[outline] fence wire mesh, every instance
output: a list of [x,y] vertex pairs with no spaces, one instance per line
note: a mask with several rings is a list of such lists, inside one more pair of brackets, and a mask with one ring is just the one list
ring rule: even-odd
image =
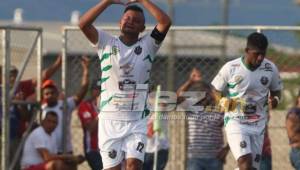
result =
[[[270,44],[267,57],[276,63],[280,71],[284,84],[283,99],[279,108],[271,112],[271,118],[269,124],[269,130],[271,141],[273,160],[273,169],[291,169],[290,163],[288,159],[289,146],[285,128],[285,117],[287,110],[294,103],[296,92],[299,88],[300,80],[299,78],[300,66],[299,62],[300,56],[299,46],[300,42],[298,28],[292,29],[283,29],[263,28],[257,29],[253,27],[249,27],[229,29],[201,27],[193,28],[177,28],[171,29],[156,57],[151,70],[151,83],[154,87],[161,84],[163,90],[170,90],[174,91],[187,80],[190,72],[193,67],[200,69],[203,75],[204,80],[209,83],[220,68],[226,61],[239,57],[243,54],[246,43],[246,36],[255,31],[263,31],[269,39]],[[95,50],[78,29],[70,28],[65,28],[65,50],[67,58],[67,87],[67,95],[73,95],[79,87],[81,79],[81,73],[80,56],[84,55],[88,55],[92,60],[90,68],[90,79],[98,79],[101,75],[97,55]],[[170,151],[167,169],[185,169],[186,153],[186,132],[185,119],[169,119],[169,129]],[[82,139],[81,126],[76,115],[72,125],[73,135],[73,141],[75,152],[82,152]],[[234,169],[236,164],[231,154],[229,154],[224,169]],[[106,31],[117,36],[119,33],[118,28],[102,28]],[[89,169],[86,163],[79,168],[82,170]],[[179,115],[175,112],[171,114]]]
[[[1,39],[0,53],[1,79],[0,87],[1,87],[0,111],[1,119],[1,133],[2,144],[4,144],[5,148],[8,152],[8,157],[4,152],[3,147],[1,147],[1,169],[14,169],[20,169],[19,161],[22,151],[22,142],[25,138],[20,134],[26,131],[25,127],[29,127],[29,122],[23,125],[24,127],[20,125],[20,119],[21,115],[10,113],[13,106],[12,101],[15,98],[8,99],[6,96],[4,101],[2,97],[3,97],[5,93],[6,85],[4,84],[5,76],[1,76],[5,74],[5,63],[11,63],[7,67],[8,72],[13,67],[18,70],[18,74],[22,74],[20,81],[33,79],[37,80],[38,76],[39,57],[41,44],[40,45],[39,37],[41,40],[41,36],[42,30],[39,28],[33,28],[25,27],[21,28],[8,26],[10,27],[0,27],[0,41]],[[23,116],[27,118],[33,117],[35,111],[31,110],[33,112],[25,113],[29,115]],[[10,119],[10,126],[4,125],[4,122],[9,122]],[[27,104],[28,108],[32,106],[33,102]],[[6,105],[9,109],[9,113],[6,113]],[[12,80],[9,76],[8,82]],[[4,136],[7,132],[9,136]],[[15,84],[18,84],[17,79]],[[4,114],[7,116],[6,118]]]

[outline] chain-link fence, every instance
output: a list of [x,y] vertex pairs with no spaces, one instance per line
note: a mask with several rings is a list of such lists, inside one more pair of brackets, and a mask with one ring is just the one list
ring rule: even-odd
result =
[[[40,87],[41,64],[42,46],[42,29],[34,27],[1,26],[0,27],[0,37],[1,42],[0,51],[1,61],[0,59],[1,73],[1,79],[0,83],[1,89],[1,105],[0,109],[1,121],[1,169],[7,169],[11,170],[14,168],[19,169],[18,160],[20,157],[24,140],[29,131],[26,131],[25,127],[21,129],[20,114],[12,113],[11,109],[16,105],[22,105],[33,106],[34,102],[29,102],[19,101],[14,98],[17,87],[22,80],[34,79],[38,82],[36,86]],[[10,71],[13,67],[18,73],[15,80],[14,86],[10,87],[11,82]],[[37,111],[30,110],[31,111],[29,116],[35,116]],[[29,126],[33,123],[28,121],[25,126]],[[37,97],[37,102],[40,102],[39,97]],[[23,139],[20,133],[24,134]],[[37,91],[38,96],[40,91]]]
[[[151,74],[151,84],[154,86],[160,84],[163,90],[176,90],[187,79],[192,68],[196,67],[201,70],[204,80],[209,83],[220,68],[226,61],[239,57],[243,54],[246,43],[246,36],[255,31],[261,31],[268,37],[270,44],[267,57],[276,63],[280,71],[284,83],[283,100],[279,108],[271,113],[271,119],[269,123],[269,131],[271,139],[273,160],[273,169],[291,169],[290,163],[288,157],[289,146],[285,128],[285,114],[287,110],[294,102],[295,96],[300,84],[299,73],[299,64],[300,54],[299,48],[300,42],[299,33],[300,27],[266,27],[262,26],[252,27],[242,26],[216,27],[173,27],[170,31],[158,53],[152,67]],[[74,94],[78,88],[81,80],[81,75],[80,56],[84,54],[89,55],[93,61],[90,67],[91,79],[97,79],[101,75],[96,52],[80,31],[76,28],[66,27],[64,37],[64,52],[67,57],[66,78],[66,90],[68,95]],[[186,142],[185,119],[180,120],[169,120],[169,138],[171,145],[167,169],[184,169],[186,157]],[[72,124],[73,134],[73,141],[75,148],[75,152],[82,152],[82,137],[80,123],[77,118]],[[236,165],[231,154],[227,158],[225,169],[234,169]],[[114,35],[118,35],[119,31],[117,27],[104,27],[102,29]],[[86,164],[80,167],[82,170],[89,169]]]

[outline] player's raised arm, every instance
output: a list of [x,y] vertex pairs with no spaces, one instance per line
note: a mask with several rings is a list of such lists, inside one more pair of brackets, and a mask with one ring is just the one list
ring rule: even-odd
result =
[[[156,28],[158,32],[158,34],[162,34],[163,38],[165,38],[164,37],[168,31],[172,23],[170,17],[163,11],[153,3],[149,0],[136,0],[136,3],[137,2],[143,5],[156,20],[157,22]],[[131,1],[131,2],[135,2],[135,1]],[[163,40],[162,38],[161,41]]]
[[120,1],[122,0],[103,0],[90,9],[80,17],[79,24],[80,29],[81,29],[84,34],[89,40],[91,42],[94,44],[96,44],[97,43],[99,39],[98,34],[96,29],[93,25],[93,23],[100,14],[109,6],[113,4],[124,4]]

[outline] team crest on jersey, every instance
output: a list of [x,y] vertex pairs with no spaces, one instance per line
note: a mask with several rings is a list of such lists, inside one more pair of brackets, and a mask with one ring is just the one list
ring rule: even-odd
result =
[[263,85],[267,85],[269,81],[267,77],[263,76],[262,76],[260,80],[261,84]]
[[240,144],[241,149],[242,148],[246,148],[247,146],[247,145],[246,141],[241,141]]
[[134,49],[134,53],[137,55],[140,55],[142,52],[142,48],[139,46],[138,46]]
[[108,156],[113,159],[115,159],[117,155],[117,154],[116,150],[111,150],[113,151],[109,151]]
[[118,46],[112,46],[112,53],[113,55],[117,55],[119,52],[120,50],[116,47]]
[[243,77],[239,75],[238,75],[234,77],[234,81],[238,84],[242,82],[243,81]]

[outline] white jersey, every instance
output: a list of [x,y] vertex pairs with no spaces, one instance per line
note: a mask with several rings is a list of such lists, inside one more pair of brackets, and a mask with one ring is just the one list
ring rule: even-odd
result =
[[119,38],[110,35],[101,30],[98,30],[99,35],[98,50],[98,55],[100,59],[102,77],[99,83],[102,89],[101,94],[100,111],[103,119],[126,120],[136,120],[143,117],[147,95],[151,67],[156,53],[161,45],[155,43],[155,39],[150,36],[150,34],[147,34],[142,37],[134,44],[130,46],[125,45]]
[[42,148],[44,148],[48,150],[50,154],[55,154],[56,152],[56,146],[55,139],[53,136],[53,134],[49,135],[49,134],[45,132],[44,128],[41,126],[32,131],[31,133],[26,140],[25,143],[21,160],[21,165],[22,169],[28,167],[32,165],[35,165],[43,163],[44,161],[37,149]]
[[237,120],[241,123],[248,123],[262,121],[267,121],[268,99],[269,91],[277,91],[283,88],[277,67],[273,63],[267,59],[264,59],[260,66],[256,70],[252,71],[247,68],[243,61],[243,56],[234,60],[227,62],[221,69],[217,75],[213,80],[211,84],[213,85],[216,90],[221,91],[228,87],[228,97],[232,99],[236,99],[238,102],[236,109],[226,112],[224,119],[225,127],[228,120],[233,119]]
[[[54,111],[58,116],[58,122],[57,126],[54,131],[53,134],[55,136],[58,149],[58,152],[61,153],[63,152],[63,128],[63,100],[59,100],[56,106],[50,107],[47,104],[43,104],[42,107],[42,119],[44,119],[47,112],[52,111]],[[66,130],[66,136],[67,144],[66,149],[67,147],[67,152],[71,152],[72,151],[71,134],[71,114],[74,109],[75,109],[76,105],[73,97],[69,97],[67,100],[67,113],[66,119],[67,117],[66,123],[67,121]]]

